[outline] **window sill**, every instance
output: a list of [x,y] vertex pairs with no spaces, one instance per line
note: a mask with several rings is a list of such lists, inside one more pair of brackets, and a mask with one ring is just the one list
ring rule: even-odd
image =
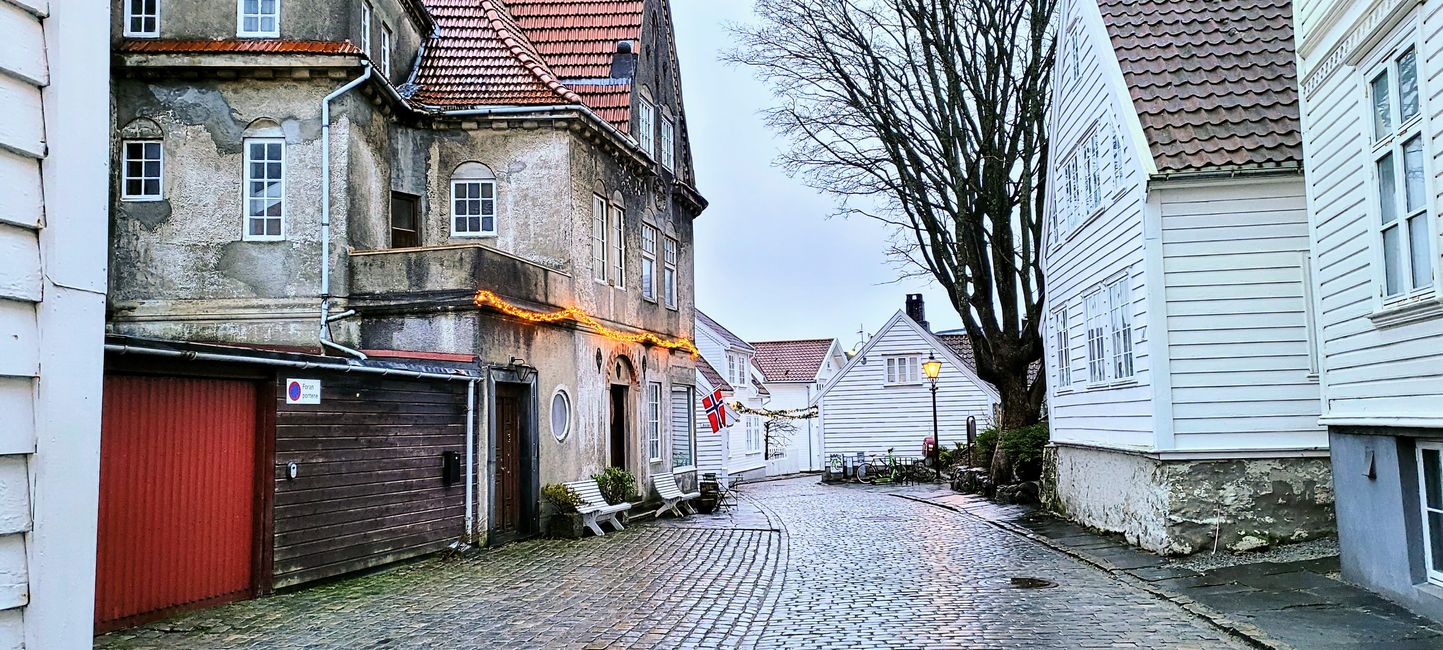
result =
[[1137,378],[1131,378],[1127,379],[1103,383],[1089,384],[1085,389],[1089,391],[1096,390],[1106,390],[1133,387],[1139,385]]
[[698,470],[697,466],[693,464],[694,465],[677,466],[673,467],[672,472],[674,474],[679,473],[683,473],[694,472]]
[[499,235],[493,232],[489,233],[462,233],[452,232],[449,237],[461,239],[474,239],[497,238]]
[[121,196],[121,202],[128,203],[160,202],[165,201],[165,197],[161,196],[156,196],[152,197],[146,196],[137,196],[129,197]]
[[1368,316],[1376,328],[1387,328],[1435,318],[1443,316],[1443,302],[1434,294],[1430,293],[1388,305]]

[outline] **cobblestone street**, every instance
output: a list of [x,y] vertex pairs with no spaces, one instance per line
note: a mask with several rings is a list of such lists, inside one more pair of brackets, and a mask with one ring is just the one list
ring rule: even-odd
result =
[[[1104,573],[967,515],[867,490],[824,486],[813,477],[744,486],[746,497],[760,508],[734,517],[640,523],[600,539],[525,542],[482,553],[474,559],[434,559],[381,573],[201,612],[97,638],[100,648],[308,648],[677,647],[1076,648],[1083,647],[1232,648],[1236,642],[1180,609],[1112,579]],[[1057,583],[1052,588],[1025,589],[1012,586],[1012,577],[1034,577]]]

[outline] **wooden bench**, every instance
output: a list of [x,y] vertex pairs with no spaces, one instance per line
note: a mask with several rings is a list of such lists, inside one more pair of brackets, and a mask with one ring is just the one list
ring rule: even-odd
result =
[[631,507],[630,503],[609,504],[602,495],[598,485],[595,480],[583,480],[564,483],[577,493],[584,502],[577,507],[578,513],[582,515],[584,525],[590,529],[598,536],[605,535],[599,523],[608,522],[618,531],[625,529],[618,518],[619,514],[628,511]]
[[669,509],[680,518],[696,512],[688,502],[700,496],[700,491],[686,493],[682,492],[677,483],[673,472],[653,474],[653,484],[663,503],[654,516],[658,518]]

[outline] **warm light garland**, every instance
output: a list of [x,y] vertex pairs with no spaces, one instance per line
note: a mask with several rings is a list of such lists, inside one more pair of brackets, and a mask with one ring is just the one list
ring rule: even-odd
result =
[[775,410],[760,408],[750,408],[737,401],[733,406],[736,411],[744,413],[763,416],[768,418],[783,419],[810,419],[819,416],[819,409],[816,405],[805,409],[785,409]]
[[565,321],[573,321],[592,328],[605,337],[617,341],[657,346],[670,350],[685,350],[694,357],[699,354],[698,349],[690,340],[683,338],[667,339],[651,332],[627,333],[606,327],[596,319],[579,308],[571,307],[552,312],[540,312],[522,308],[508,302],[489,290],[480,290],[473,296],[473,303],[479,308],[490,307],[508,315],[533,323],[555,323]]

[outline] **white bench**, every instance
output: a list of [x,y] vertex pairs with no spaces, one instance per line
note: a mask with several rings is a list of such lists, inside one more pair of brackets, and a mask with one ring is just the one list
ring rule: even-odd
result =
[[604,535],[599,523],[608,522],[618,531],[625,529],[618,518],[619,514],[628,511],[631,507],[630,503],[609,504],[603,496],[595,480],[580,480],[564,484],[577,493],[583,501],[577,508],[578,513],[582,515],[584,525],[590,529],[598,536]]
[[663,502],[662,506],[657,510],[654,516],[659,518],[665,511],[670,510],[678,516],[685,516],[690,513],[683,511],[683,507],[692,513],[696,512],[687,502],[700,496],[700,492],[696,491],[688,493],[683,493],[676,482],[674,473],[657,473],[653,477],[653,483],[658,494]]

